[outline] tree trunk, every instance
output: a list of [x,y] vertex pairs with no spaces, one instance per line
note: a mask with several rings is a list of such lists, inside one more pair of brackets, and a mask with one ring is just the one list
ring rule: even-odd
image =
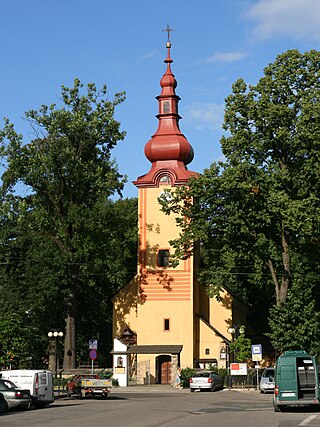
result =
[[272,260],[270,258],[266,263],[270,271],[273,282],[275,287],[276,300],[278,303],[280,290],[279,283],[277,277]]
[[281,285],[277,303],[278,305],[282,305],[286,302],[287,296],[288,291],[291,280],[290,253],[289,255],[289,241],[288,236],[283,225],[282,227],[282,263],[283,267]]
[[48,347],[49,353],[48,368],[50,372],[51,370],[54,374],[55,376],[56,366],[56,350],[57,352],[56,343],[56,339],[54,338],[49,338]]
[[64,354],[63,369],[76,369],[76,334],[75,319],[75,315],[71,313],[67,313],[65,320],[66,324],[66,332],[64,346]]
[[289,238],[283,225],[282,228],[282,233],[281,237],[282,241],[282,271],[281,282],[279,282],[276,273],[273,263],[270,258],[266,263],[269,269],[275,287],[276,301],[278,306],[285,304],[291,280],[290,255],[289,250]]
[[74,270],[76,269],[72,265],[69,276],[70,292],[65,301],[65,307],[66,317],[65,315],[66,330],[64,346],[64,354],[63,369],[76,369],[76,312],[77,298],[76,296],[78,272]]

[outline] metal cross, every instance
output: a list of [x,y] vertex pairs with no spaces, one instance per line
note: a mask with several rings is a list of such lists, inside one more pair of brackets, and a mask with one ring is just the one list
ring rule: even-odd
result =
[[170,43],[170,32],[174,31],[176,30],[171,29],[169,25],[168,23],[166,28],[161,31],[166,32],[167,32],[168,36],[167,42]]

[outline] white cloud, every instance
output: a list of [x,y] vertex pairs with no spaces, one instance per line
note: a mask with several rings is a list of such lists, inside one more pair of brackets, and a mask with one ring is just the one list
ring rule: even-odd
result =
[[186,107],[184,115],[184,123],[188,123],[189,125],[193,126],[198,130],[210,128],[212,130],[220,130],[223,122],[224,114],[224,104],[208,103],[204,103],[196,102]]
[[143,62],[152,58],[156,56],[157,52],[158,51],[154,50],[152,51],[151,51],[143,55],[140,58],[139,57],[137,62],[140,63],[138,62]]
[[227,63],[238,61],[248,56],[248,52],[219,52],[221,53],[216,53],[205,60],[206,63],[220,62]]
[[246,16],[250,19],[256,22],[253,32],[253,37],[257,39],[267,39],[273,37],[291,37],[294,39],[312,41],[320,40],[320,0],[260,0],[247,11]]

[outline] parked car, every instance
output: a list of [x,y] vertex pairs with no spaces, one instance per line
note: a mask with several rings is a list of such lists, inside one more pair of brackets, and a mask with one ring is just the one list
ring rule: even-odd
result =
[[198,389],[199,390],[203,390],[214,391],[218,389],[223,389],[223,385],[224,381],[222,377],[220,377],[217,373],[210,371],[201,371],[195,373],[190,380],[190,391],[193,392]]
[[11,409],[26,409],[31,405],[31,400],[30,391],[26,389],[22,389],[18,388],[15,384],[8,380],[4,379],[0,379],[0,413],[6,412]]
[[0,378],[9,380],[15,384],[20,388],[29,390],[31,397],[32,401],[32,405],[38,408],[43,408],[54,401],[54,397],[53,376],[51,371],[41,370],[26,370],[5,370],[0,372]]
[[260,382],[260,393],[274,392],[275,382],[275,378],[274,380],[275,374],[275,369],[272,367],[267,367],[263,372]]

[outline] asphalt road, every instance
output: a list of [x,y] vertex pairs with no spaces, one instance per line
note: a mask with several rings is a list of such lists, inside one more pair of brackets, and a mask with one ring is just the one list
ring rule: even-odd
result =
[[274,413],[272,403],[272,395],[262,395],[254,391],[243,391],[225,390],[212,393],[206,392],[199,392],[191,393],[186,390],[182,390],[162,392],[119,392],[115,389],[108,400],[90,400],[62,399],[58,400],[47,408],[38,410],[33,409],[5,414],[0,416],[0,426],[13,427],[82,427],[86,426],[131,427],[156,427],[160,426],[181,427],[207,426],[216,427],[242,426],[247,427],[292,427],[301,426],[320,427],[320,413],[300,409],[296,409],[282,413]]

